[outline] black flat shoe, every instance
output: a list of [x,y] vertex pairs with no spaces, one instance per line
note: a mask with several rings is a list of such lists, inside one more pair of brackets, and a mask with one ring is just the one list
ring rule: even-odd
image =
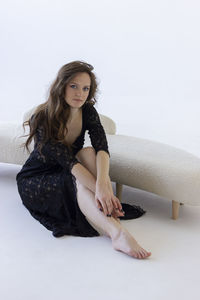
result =
[[121,203],[122,207],[122,209],[123,209],[125,213],[124,216],[120,216],[119,219],[122,220],[126,220],[133,219],[141,217],[144,213],[145,213],[147,212],[143,210],[140,206],[132,205],[125,203]]

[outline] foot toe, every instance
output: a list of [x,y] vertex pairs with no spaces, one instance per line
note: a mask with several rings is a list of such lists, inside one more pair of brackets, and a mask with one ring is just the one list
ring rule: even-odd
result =
[[143,255],[141,251],[138,252],[138,256],[141,260],[143,257]]
[[142,257],[143,258],[147,257],[146,256],[146,253],[143,251],[141,251]]

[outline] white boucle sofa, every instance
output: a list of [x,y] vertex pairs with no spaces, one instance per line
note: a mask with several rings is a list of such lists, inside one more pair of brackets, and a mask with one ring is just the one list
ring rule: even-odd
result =
[[[145,139],[116,134],[116,125],[114,121],[106,116],[100,114],[100,119],[105,130],[111,155],[110,160],[110,175],[111,181],[116,182],[116,195],[122,201],[122,184],[126,185],[156,194],[172,201],[172,219],[178,219],[180,204],[200,205],[200,158],[197,157],[183,150],[161,143]],[[10,123],[0,123],[0,162],[23,165],[29,154],[19,146],[26,141],[27,137],[21,138],[19,137],[28,133],[27,128],[24,134],[22,124]],[[35,109],[35,107],[24,114],[23,121],[27,120],[31,116]],[[88,133],[86,132],[84,147],[91,145]],[[30,146],[31,151],[33,148],[33,141]]]

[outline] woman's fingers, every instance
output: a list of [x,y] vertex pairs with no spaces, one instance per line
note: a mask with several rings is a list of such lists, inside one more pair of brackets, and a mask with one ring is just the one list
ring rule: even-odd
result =
[[123,209],[119,199],[114,195],[112,197],[112,201],[114,206],[116,210],[123,211]]
[[113,210],[113,204],[110,198],[110,201],[108,201],[106,202],[108,210],[108,214],[111,215]]
[[[121,216],[124,216],[124,212],[121,211],[117,208],[113,207],[113,209],[111,213],[111,216],[115,218],[117,218]],[[97,201],[97,206],[100,211],[102,211],[107,217],[107,211],[105,214],[105,210],[104,210],[102,205],[100,201],[99,200],[98,198]]]
[[107,203],[105,201],[101,201],[98,199],[97,198],[97,203],[99,203],[98,207],[100,208],[98,209],[102,209],[103,213],[107,216],[109,214],[110,214],[109,210],[110,212],[108,205],[107,207]]
[[118,204],[116,200],[114,194],[111,199],[112,203],[113,203],[113,207],[116,209],[118,209],[118,207],[119,209]]
[[103,211],[102,205],[101,204],[99,200],[98,199],[96,200],[97,204],[97,208],[102,211]]
[[102,211],[103,211],[106,216],[111,215],[113,210],[113,206],[111,200],[110,202],[108,201],[106,202],[102,200],[101,202],[97,197],[96,201],[97,203],[97,207]]
[[113,194],[112,199],[112,200],[114,204],[115,210],[117,217],[124,216],[125,212],[124,212],[121,204],[119,199]]
[[105,215],[106,216],[110,216],[112,215],[116,217],[124,216],[124,212],[123,211],[122,206],[118,198],[113,194],[112,194],[110,199],[105,199],[105,197],[101,199],[97,198],[98,197],[96,194],[96,200],[98,209],[100,209]]
[[106,203],[102,201],[101,204],[103,208],[103,211],[105,215],[109,214],[108,209]]
[[118,209],[116,210],[115,208],[112,213],[112,217],[116,219],[117,220],[119,220],[119,217],[123,217],[124,215],[124,213],[119,211]]

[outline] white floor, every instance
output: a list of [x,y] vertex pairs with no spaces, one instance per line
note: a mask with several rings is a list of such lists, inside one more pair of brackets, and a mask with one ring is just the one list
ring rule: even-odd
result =
[[186,205],[180,207],[180,218],[175,221],[171,219],[171,202],[149,193],[124,186],[123,195],[123,201],[141,206],[147,212],[141,218],[122,222],[129,230],[143,247],[152,252],[152,256],[145,260],[137,260],[113,249],[110,240],[104,236],[89,238],[67,236],[60,238],[54,238],[51,233],[32,217],[22,204],[17,189],[15,177],[22,166],[0,163],[0,195],[1,199],[0,212],[0,235],[1,239],[0,248],[0,299],[5,300],[41,300],[82,299],[89,300],[108,299],[113,300],[136,299],[141,300],[146,299],[150,300],[189,299],[195,300],[200,298],[199,276],[200,262],[200,207],[194,207]]

